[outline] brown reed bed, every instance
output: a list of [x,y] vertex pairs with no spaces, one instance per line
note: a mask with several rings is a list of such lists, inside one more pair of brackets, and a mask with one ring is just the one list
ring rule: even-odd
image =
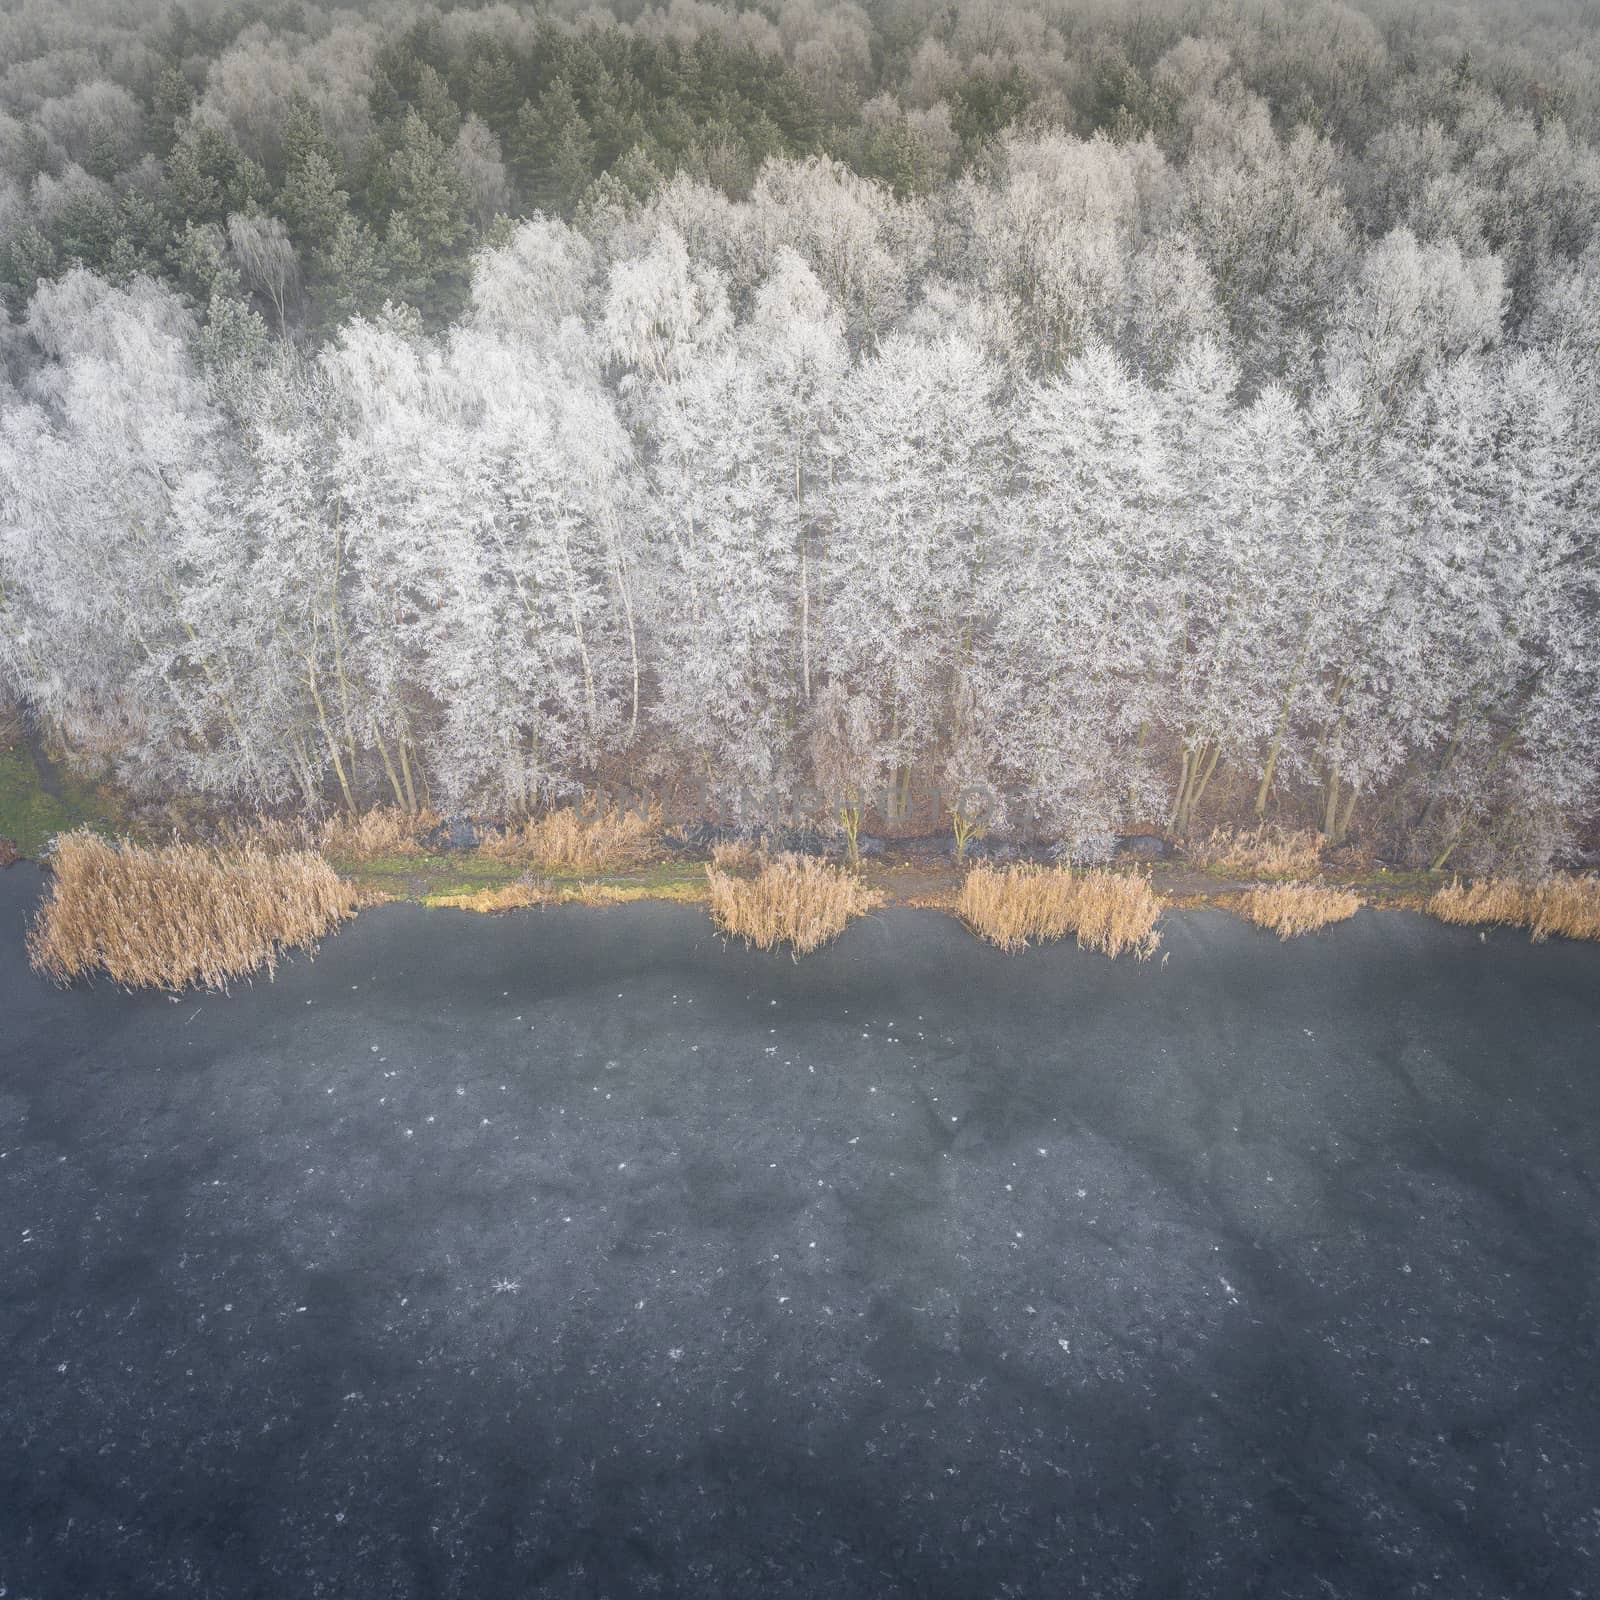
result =
[[1554,935],[1577,940],[1600,940],[1600,875],[1559,873],[1533,883],[1499,876],[1482,879],[1465,886],[1458,878],[1435,892],[1426,905],[1427,913],[1449,923],[1471,925],[1504,925],[1528,928],[1535,943]]
[[36,969],[63,985],[102,970],[123,987],[177,990],[192,985],[225,990],[231,982],[265,969],[271,977],[281,956],[293,948],[311,949],[323,934],[356,913],[360,895],[319,856],[309,851],[272,851],[257,845],[221,848],[176,843],[151,848],[79,830],[59,837],[51,857],[52,883],[27,937],[30,960]]
[[1029,945],[1075,935],[1079,946],[1100,951],[1112,957],[1128,951],[1140,959],[1148,959],[1160,942],[1154,926],[1166,907],[1145,876],[1099,868],[1080,871],[1031,865],[998,868],[980,864],[968,871],[956,899],[955,910],[973,931],[1006,951],[1017,951]]
[[450,894],[429,894],[424,903],[431,908],[456,909],[488,914],[528,908],[549,903],[551,898],[548,885],[528,882],[515,882]]
[[1353,917],[1362,905],[1360,898],[1346,889],[1318,884],[1287,882],[1253,887],[1235,902],[1238,913],[1256,925],[1277,933],[1283,941]]
[[809,953],[838,935],[851,921],[882,905],[883,896],[867,887],[855,875],[815,858],[784,853],[766,862],[751,876],[740,876],[711,864],[706,869],[712,918],[719,930],[765,951],[787,944],[796,955]]

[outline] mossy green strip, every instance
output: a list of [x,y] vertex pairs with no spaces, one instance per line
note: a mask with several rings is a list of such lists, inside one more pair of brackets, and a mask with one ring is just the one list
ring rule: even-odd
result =
[[40,858],[54,835],[84,825],[110,830],[111,807],[96,787],[57,770],[52,773],[48,789],[29,750],[23,744],[0,750],[0,836],[11,840],[26,857]]

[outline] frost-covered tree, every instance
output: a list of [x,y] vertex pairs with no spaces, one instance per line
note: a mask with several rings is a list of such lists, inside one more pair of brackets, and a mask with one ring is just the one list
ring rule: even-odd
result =
[[819,554],[826,541],[826,519],[837,449],[834,433],[839,384],[847,363],[843,315],[821,288],[810,268],[792,251],[784,249],[757,294],[745,344],[760,383],[761,423],[775,471],[781,474],[787,490],[771,510],[777,534],[792,543],[797,560],[799,684],[803,701],[810,702],[813,692],[813,609]]
[[[957,226],[946,246],[953,267],[1012,309],[1031,362],[1040,370],[1055,370],[1090,342],[1111,340],[1125,316],[1131,266],[1152,232],[1172,214],[1179,191],[1163,157],[1151,140],[1119,145],[1102,135],[1088,141],[1054,136],[1007,141],[999,155],[1002,175],[998,181],[967,180],[954,195]],[[1202,278],[1202,270],[1166,257],[1154,269],[1168,277]],[[1143,278],[1135,289],[1146,319],[1159,314]],[[1198,311],[1187,337],[1202,335],[1204,310]],[[1180,292],[1192,302],[1197,291],[1192,283]]]
[[1574,720],[1566,738],[1544,710],[1552,683],[1584,679],[1593,638],[1593,529],[1584,525],[1575,485],[1570,402],[1561,371],[1531,353],[1493,364],[1464,356],[1441,370],[1423,388],[1392,437],[1396,480],[1408,512],[1423,527],[1430,671],[1443,690],[1437,734],[1418,754],[1427,775],[1420,825],[1442,867],[1491,809],[1498,787],[1510,783],[1568,806],[1584,784],[1584,760],[1564,761],[1590,723],[1589,706],[1573,704]]
[[227,514],[220,493],[224,439],[192,357],[196,327],[172,294],[143,279],[119,291],[81,269],[36,293],[23,327],[44,360],[32,374],[25,405],[7,408],[0,457],[2,551],[7,672],[64,744],[110,746],[130,776],[206,785],[215,774],[214,750],[226,746],[262,792],[277,788],[275,759],[243,712],[244,690],[218,641],[231,634],[236,608],[249,602],[222,536]]
[[545,352],[479,329],[462,329],[442,345],[431,343],[401,317],[354,325],[327,364],[344,400],[337,469],[361,631],[356,648],[379,690],[366,721],[391,778],[414,804],[413,756],[421,743],[436,792],[456,802],[519,810],[584,787],[602,755],[637,723],[638,670],[619,567],[617,480],[630,451],[611,404],[586,366],[587,346]]
[[884,333],[904,310],[929,243],[924,209],[917,201],[898,201],[880,186],[866,182],[826,157],[799,163],[772,161],[762,168],[751,197],[751,233],[759,271],[768,271],[784,248],[798,253],[843,311],[857,340]]
[[994,774],[1041,832],[1082,841],[1116,831],[1129,813],[1144,816],[1161,809],[1165,786],[1150,762],[1149,735],[1162,706],[1169,639],[1156,600],[1175,552],[1171,540],[1172,483],[1157,400],[1103,345],[1092,344],[1057,376],[1031,384],[1020,397],[1014,428],[1017,492],[1007,498],[984,577],[986,637],[975,668],[976,712],[996,751]]
[[841,428],[851,441],[839,470],[832,532],[820,576],[823,668],[830,681],[839,679],[872,695],[898,771],[894,811],[905,812],[916,773],[938,784],[946,730],[961,703],[983,620],[983,573],[993,541],[996,505],[1004,467],[996,375],[976,345],[957,333],[924,338],[904,334],[891,337],[852,370],[840,393]]
[[1243,376],[1252,386],[1305,373],[1314,357],[1346,272],[1353,242],[1338,180],[1336,153],[1328,140],[1302,125],[1280,141],[1265,103],[1255,96],[1209,105],[1191,136],[1185,172],[1185,225],[1216,280],[1219,297],[1228,315]]
[[731,327],[725,282],[714,268],[692,263],[682,237],[671,226],[663,226],[648,253],[612,266],[603,311],[602,330],[610,355],[632,374],[661,384],[673,380],[698,347],[713,347]]
[[1488,349],[1499,341],[1505,298],[1504,276],[1498,258],[1488,255],[1467,259],[1453,242],[1423,245],[1403,227],[1385,236],[1366,252],[1356,278],[1345,288],[1328,334],[1325,360],[1331,381],[1347,379],[1364,389],[1374,407],[1390,407],[1438,366],[1466,353]]
[[939,798],[964,839],[981,820],[1096,854],[1118,829],[1281,818],[1427,865],[1542,867],[1593,822],[1600,799],[1600,385],[1595,98],[1577,75],[1533,83],[1514,54],[1405,64],[1340,7],[1306,10],[1298,43],[1258,17],[1197,11],[1139,27],[1104,9],[1064,22],[1045,7],[744,10],[680,0],[609,28],[482,10],[265,19],[219,50],[192,31],[174,68],[137,41],[87,53],[41,5],[0,29],[0,327],[0,680],[66,748],[147,791],[190,787],[231,803],[519,812],[603,785],[658,781],[754,824],[801,812],[857,828],[924,823]]
[[795,534],[793,470],[773,432],[758,373],[737,347],[727,342],[697,351],[650,394],[647,430],[651,465],[646,504],[652,558],[648,594],[649,627],[661,664],[656,716],[695,784],[740,819],[761,820],[781,809],[793,780],[794,734],[804,701],[799,668],[799,543]]

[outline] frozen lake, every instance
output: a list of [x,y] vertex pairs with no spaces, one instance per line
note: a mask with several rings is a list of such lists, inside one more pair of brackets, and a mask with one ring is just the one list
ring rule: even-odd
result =
[[395,905],[364,915],[318,954],[228,998],[57,991],[27,973],[20,939],[40,878],[20,867],[0,879],[0,1594],[21,1597],[730,1596],[1570,1596],[1595,1594],[1600,1560],[1600,950],[1371,915],[1289,946],[1216,913],[1169,916],[1162,964],[1112,963],[1065,947],[1005,958],[936,913],[885,913],[801,964],[722,946],[698,911],[661,905],[479,917]]

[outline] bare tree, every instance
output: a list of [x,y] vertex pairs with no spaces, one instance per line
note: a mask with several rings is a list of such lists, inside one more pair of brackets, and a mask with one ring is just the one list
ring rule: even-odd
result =
[[257,214],[232,213],[228,218],[227,227],[229,245],[247,286],[264,296],[272,306],[280,333],[287,334],[289,309],[298,291],[299,275],[295,252],[284,223],[276,217]]

